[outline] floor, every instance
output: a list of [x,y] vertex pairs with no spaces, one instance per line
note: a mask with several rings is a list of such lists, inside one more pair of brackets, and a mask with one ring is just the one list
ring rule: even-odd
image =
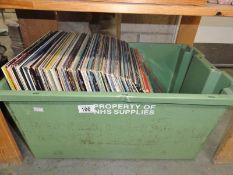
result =
[[[221,120],[218,125],[213,131],[210,135],[206,143],[196,159],[194,160],[90,160],[68,159],[49,159],[41,160],[35,159],[27,147],[16,133],[14,133],[17,139],[17,143],[18,143],[23,154],[24,160],[21,165],[4,164],[0,165],[0,175],[75,175],[79,174],[96,175],[137,175],[141,174],[146,175],[166,175],[170,174],[175,175],[233,175],[233,165],[215,165],[212,161],[215,152],[220,140],[229,121],[233,113],[233,108]],[[0,37],[0,43],[10,46],[10,42],[9,38],[5,37]],[[7,54],[10,58],[13,55],[12,51],[8,50]],[[227,69],[228,72],[233,74],[232,69]],[[13,16],[10,14],[5,14],[10,18]],[[0,27],[1,31],[1,25],[3,29],[3,26],[1,22]]]
[[[231,65],[232,68],[233,66],[233,61],[232,63],[233,57],[232,52],[233,48],[233,44],[221,43],[196,43],[195,42],[194,47],[201,51],[210,62],[218,66],[224,67],[222,66],[227,66]],[[223,57],[223,53],[224,51],[224,55]]]

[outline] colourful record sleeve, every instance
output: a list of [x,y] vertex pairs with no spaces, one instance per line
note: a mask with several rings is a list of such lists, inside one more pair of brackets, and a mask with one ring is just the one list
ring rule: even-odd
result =
[[150,81],[147,68],[144,64],[142,56],[137,49],[131,48],[127,42],[120,40],[108,35],[98,34],[89,35],[84,33],[78,33],[58,31],[59,32],[50,32],[42,37],[2,67],[3,72],[9,85],[12,90],[34,90],[57,91],[74,91],[103,92],[153,92],[153,91]]

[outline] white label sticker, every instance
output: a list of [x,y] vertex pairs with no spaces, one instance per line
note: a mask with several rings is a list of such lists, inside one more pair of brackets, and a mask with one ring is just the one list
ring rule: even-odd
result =
[[42,107],[33,107],[33,111],[36,112],[44,112],[44,108]]
[[127,115],[136,116],[151,116],[155,115],[156,105],[154,104],[134,104],[136,103],[129,104],[131,103],[123,104],[116,104],[118,103],[112,104],[103,104],[99,103],[101,104],[82,105],[78,105],[78,109],[79,113],[86,113],[98,115],[114,115],[119,116],[124,115],[129,116]]
[[95,105],[78,105],[78,109],[79,113],[95,113],[96,112],[95,107]]

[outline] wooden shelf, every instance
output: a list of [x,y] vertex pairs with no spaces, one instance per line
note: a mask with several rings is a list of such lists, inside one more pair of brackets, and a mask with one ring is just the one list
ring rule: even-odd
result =
[[179,5],[160,5],[144,3],[121,3],[101,2],[103,1],[98,2],[83,0],[25,0],[0,0],[0,8],[26,9],[39,10],[65,11],[93,12],[117,13],[124,13],[147,14],[154,14],[175,15],[198,16],[233,16],[233,6],[227,5],[208,4],[203,6]]
[[19,149],[11,132],[1,110],[0,108],[0,138],[1,136],[0,143],[0,151],[1,149],[0,156],[0,163],[21,163],[22,161],[22,156]]

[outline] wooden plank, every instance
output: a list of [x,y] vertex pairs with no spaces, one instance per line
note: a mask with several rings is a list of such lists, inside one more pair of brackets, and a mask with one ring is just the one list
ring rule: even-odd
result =
[[207,4],[207,1],[205,0],[87,0],[91,2],[91,1],[98,2],[107,2],[105,3],[112,2],[129,3],[135,3],[148,4],[146,3],[153,4],[168,4],[185,5],[203,5]]
[[53,31],[57,30],[57,22],[54,20],[36,19],[27,19],[19,18],[19,23],[22,36],[25,48],[29,46],[35,41],[45,34],[50,31]]
[[29,46],[35,41],[45,34],[50,31],[54,31],[58,30],[58,26],[56,18],[56,14],[53,12],[38,11],[24,10],[17,10],[16,12],[18,19],[22,36],[25,48]]
[[30,3],[25,0],[14,0],[10,1],[6,0],[1,0],[0,3],[1,8],[27,9],[40,10],[64,11],[68,11],[91,12],[95,12],[118,13],[122,13],[153,14],[176,15],[199,16],[233,16],[233,6],[229,5],[208,4],[203,6],[181,5],[159,5],[151,4],[129,3],[113,3],[99,2],[77,1],[64,1],[66,0],[52,1],[47,0],[39,1],[31,0]]
[[196,33],[198,29],[201,17],[197,16],[183,16],[181,20],[179,29],[177,34],[176,43],[181,44],[187,44],[192,46],[196,35]]
[[[21,0],[9,0],[11,1],[7,0],[1,0],[0,3],[0,7],[3,8],[8,8],[10,6],[15,7],[13,6],[21,7],[23,9],[32,9],[33,7],[33,1]],[[12,9],[14,9],[13,7]],[[5,7],[6,6],[8,7]]]
[[214,157],[214,163],[219,163],[217,164],[224,163],[233,163],[233,108],[231,111],[231,121],[228,126],[228,129],[227,129],[225,134],[220,144]]
[[116,36],[119,40],[121,37],[121,14],[115,14],[115,18],[116,32]]
[[14,139],[9,128],[1,110],[0,111],[0,148],[0,163],[20,163],[22,160],[22,156]]
[[[205,5],[207,4],[207,0],[84,0],[84,2],[99,2],[110,3],[114,2],[121,3],[131,3],[148,4],[158,4],[163,5],[167,4],[172,5],[170,4],[177,5],[198,5],[196,6]],[[22,5],[26,4],[28,7],[33,6],[35,1],[38,1],[36,0],[4,0],[0,0],[5,3],[6,2],[10,5],[18,4],[16,5]],[[72,2],[76,2],[80,0],[72,0]],[[52,0],[55,1],[61,1],[59,0]]]

